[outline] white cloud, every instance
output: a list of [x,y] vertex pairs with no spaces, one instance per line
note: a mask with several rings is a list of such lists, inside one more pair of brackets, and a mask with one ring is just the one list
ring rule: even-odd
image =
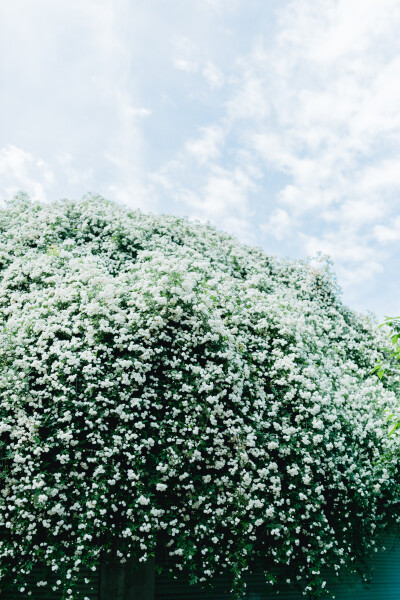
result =
[[248,202],[247,197],[248,191],[254,187],[253,183],[243,171],[237,170],[233,172],[228,172],[217,168],[208,180],[203,193],[201,202],[201,209],[209,218],[213,220],[217,217],[226,217],[233,213],[237,213],[244,218],[248,208]]
[[222,130],[220,127],[212,126],[201,128],[202,136],[197,139],[188,141],[185,146],[187,152],[194,157],[201,163],[205,163],[211,160],[217,159],[221,153],[221,145],[224,139],[224,135]]
[[76,185],[82,185],[89,189],[93,181],[93,169],[89,168],[81,168],[77,167],[72,156],[68,153],[65,153],[58,157],[58,162],[62,172],[66,175],[67,181],[69,184]]
[[253,57],[249,62],[245,61],[242,75],[243,79],[240,83],[237,90],[233,96],[227,103],[227,112],[230,120],[235,121],[238,119],[253,119],[259,121],[263,120],[270,115],[270,105],[268,97],[265,93],[265,83],[260,75],[253,72]]
[[[325,65],[337,66],[338,62],[345,59],[361,57],[370,49],[371,43],[381,40],[383,35],[388,41],[397,41],[396,34],[396,24],[400,15],[400,7],[396,0],[383,0],[377,4],[374,0],[365,0],[361,3],[356,0],[316,0],[312,2],[308,0],[295,0],[280,14],[280,31],[279,38],[283,46],[296,46],[300,60],[305,58],[317,63]],[[319,52],[315,55],[315,48],[319,48]],[[363,66],[368,69],[368,63]]]
[[399,176],[400,170],[400,157],[386,157],[376,161],[376,164],[369,165],[364,168],[361,164],[358,171],[357,178],[355,182],[357,193],[361,195],[371,195],[375,194],[382,197],[382,194],[387,195],[387,193],[396,193],[400,186]]
[[[357,288],[370,285],[375,280],[383,273],[384,267],[381,262],[373,259],[369,261],[364,259],[363,262],[358,263],[356,266],[346,260],[344,261],[335,261],[335,270],[341,285],[349,294],[354,295]],[[362,298],[358,300],[359,304],[363,304],[363,311],[365,311],[368,306]]]
[[9,145],[0,150],[0,174],[2,178],[0,189],[1,196],[6,199],[11,197],[21,190],[25,191],[34,199],[46,199],[46,190],[53,184],[54,178],[53,172],[47,163],[41,159],[26,151],[13,145]]
[[354,233],[366,225],[373,225],[380,220],[384,206],[381,200],[365,202],[363,198],[345,199],[335,207],[329,208],[321,213],[324,221],[331,223],[347,224]]
[[180,58],[175,58],[173,61],[173,65],[175,69],[189,73],[196,73],[198,70],[198,66],[197,62],[186,60],[188,59]]
[[225,79],[223,73],[209,56],[208,51],[201,48],[191,40],[186,37],[182,37],[174,40],[174,55],[172,61],[173,67],[178,70],[190,74],[201,74],[208,86],[212,89],[220,88],[223,84]]
[[331,256],[334,260],[337,272],[344,287],[348,286],[352,288],[371,280],[374,276],[383,271],[383,263],[386,257],[382,252],[377,252],[374,248],[370,246],[367,239],[359,238],[355,239],[348,235],[346,231],[327,232],[320,237],[306,235],[302,235],[306,252],[310,255],[315,255],[319,252]]
[[155,206],[148,194],[148,190],[138,181],[137,182],[133,182],[128,185],[121,186],[115,185],[110,185],[107,189],[107,197],[135,209],[140,209],[146,212],[154,210]]
[[[255,242],[255,231],[251,224],[252,212],[249,200],[250,194],[258,189],[255,181],[251,174],[240,168],[229,170],[212,165],[204,179],[204,183],[196,191],[189,187],[184,185],[177,186],[171,183],[171,173],[160,178],[158,174],[156,178],[157,183],[162,185],[175,200],[183,207],[185,214],[189,214],[193,218],[204,222],[209,221],[224,230],[235,234],[243,241],[248,243]],[[176,168],[183,166],[179,163]]]
[[194,73],[198,71],[199,67],[200,51],[197,45],[192,40],[185,36],[179,36],[181,37],[176,37],[173,43],[174,49],[174,55],[172,60],[174,68],[189,73]]
[[224,13],[234,11],[238,9],[243,0],[195,0],[196,3],[201,10],[217,14],[223,11]]
[[148,116],[151,114],[151,110],[143,107],[128,106],[127,109],[127,115],[136,118],[134,117],[139,117],[139,118]]
[[381,243],[387,244],[400,241],[400,216],[396,216],[392,225],[378,225],[374,227],[373,234],[376,240]]
[[214,63],[209,60],[204,66],[202,72],[206,80],[211,88],[218,88],[222,86],[224,81],[224,77],[222,73]]
[[[357,0],[297,1],[281,4],[278,30],[270,40],[255,34],[251,52],[238,57],[229,70],[221,73],[221,80],[227,82],[223,114],[200,129],[200,137],[186,139],[184,152],[180,152],[156,175],[190,213],[236,231],[244,239],[251,227],[253,198],[259,189],[261,176],[267,183],[271,176],[280,175],[281,181],[265,205],[265,217],[259,226],[267,245],[271,236],[282,244],[289,240],[305,253],[321,251],[332,254],[347,290],[381,271],[385,255],[378,248],[389,238],[394,241],[397,234],[380,228],[393,210],[400,186],[397,176],[400,151],[400,91],[395,74],[400,71],[400,61],[393,50],[400,47],[397,35],[400,13],[395,0],[385,0],[379,6],[370,0],[362,7]],[[206,61],[212,59],[192,40],[183,37],[175,47],[180,61],[176,66],[198,77],[203,74]],[[238,182],[237,175],[245,172],[251,184],[243,185]],[[191,180],[192,158],[196,159],[199,169]],[[174,177],[181,180],[174,190]]]
[[269,218],[266,222],[260,225],[261,230],[269,235],[271,235],[278,240],[282,240],[289,235],[292,225],[292,220],[288,213],[284,210],[280,208],[276,208],[272,213]]
[[25,0],[0,3],[0,50],[7,58],[0,66],[0,77],[4,83],[0,101],[3,123],[0,142],[1,196],[6,197],[23,187],[35,197],[80,196],[89,188],[133,206],[205,218],[247,240],[299,255],[319,250],[332,253],[345,288],[364,300],[366,282],[396,260],[399,239],[400,149],[400,5],[398,0],[287,0],[277,3],[254,0],[172,0],[168,5],[160,0],[132,3],[127,0],[74,0],[64,5],[44,0],[30,4]]
[[[380,251],[379,245],[398,240],[398,228],[386,223],[396,208],[400,191],[399,169],[400,137],[400,69],[398,29],[400,25],[400,6],[396,0],[384,0],[381,4],[371,0],[361,3],[357,0],[297,0],[282,7],[279,13],[279,25],[275,38],[255,41],[252,52],[238,62],[238,70],[234,79],[235,90],[227,104],[231,130],[241,127],[248,148],[261,163],[265,172],[281,173],[283,184],[276,190],[276,208],[265,207],[270,216],[261,227],[265,235],[284,241],[286,232],[290,226],[291,238],[308,253],[319,251],[330,253],[334,257],[344,285],[349,290],[383,269],[385,253]],[[240,124],[244,119],[247,126],[245,130]],[[312,224],[313,233],[308,233]]]

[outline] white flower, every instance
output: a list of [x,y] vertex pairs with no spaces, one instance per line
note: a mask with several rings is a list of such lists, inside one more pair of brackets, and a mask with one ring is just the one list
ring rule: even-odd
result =
[[292,476],[296,476],[299,472],[299,468],[298,465],[292,465],[291,467],[287,467],[287,469],[288,473]]
[[150,503],[150,499],[145,497],[146,496],[140,495],[138,499],[137,500],[138,503],[142,505],[148,505]]
[[[117,551],[117,560],[126,561],[129,547],[136,548],[143,562],[154,549],[156,533],[162,529],[173,575],[178,575],[196,562],[203,581],[221,571],[236,570],[239,555],[245,572],[256,544],[269,544],[261,550],[277,564],[290,562],[291,580],[301,582],[306,573],[311,587],[321,581],[318,573],[349,566],[348,532],[362,530],[371,549],[399,496],[399,460],[396,455],[383,469],[382,460],[393,454],[393,438],[388,439],[385,408],[398,415],[397,394],[369,375],[384,343],[371,321],[343,307],[327,263],[275,259],[207,226],[167,216],[144,215],[91,196],[80,201],[30,205],[23,199],[0,211],[0,441],[7,449],[0,495],[0,527],[4,526],[12,543],[0,544],[0,573],[5,563],[36,562],[39,528],[48,529],[39,549],[52,571],[73,577],[82,560],[95,570],[103,548],[96,542],[108,532],[128,544]],[[57,593],[68,594],[68,581],[60,576]],[[320,552],[303,541],[311,533]],[[14,538],[14,531],[24,538],[23,552]]]
[[279,444],[276,442],[271,441],[271,442],[268,443],[267,447],[270,451],[271,450],[275,449],[279,447]]

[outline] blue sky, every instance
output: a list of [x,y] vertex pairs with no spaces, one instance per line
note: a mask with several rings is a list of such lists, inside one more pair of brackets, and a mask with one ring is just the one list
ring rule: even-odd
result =
[[250,244],[262,246],[267,253],[301,258],[321,252],[332,257],[346,303],[357,310],[377,312],[379,318],[399,313],[400,284],[400,5],[398,0],[277,0],[34,0],[15,0],[0,3],[0,201],[22,189],[44,201],[65,197],[78,198],[90,191],[147,211],[176,214],[209,221]]

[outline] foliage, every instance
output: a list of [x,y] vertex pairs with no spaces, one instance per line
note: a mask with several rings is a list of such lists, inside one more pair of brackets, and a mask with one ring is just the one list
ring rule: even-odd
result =
[[[382,381],[383,376],[399,378],[400,373],[399,369],[400,359],[400,317],[386,317],[384,323],[380,324],[379,329],[383,327],[389,328],[389,332],[387,336],[391,342],[391,346],[382,348],[384,355],[383,359],[376,364],[372,372],[375,373]],[[394,413],[387,409],[388,414],[387,418],[389,425],[389,435],[393,436],[400,426],[400,421],[396,413]]]
[[357,570],[365,556],[376,547],[379,534],[392,519],[398,498],[399,469],[395,458],[382,462],[393,441],[387,437],[384,409],[398,410],[394,390],[369,374],[378,360],[381,340],[370,319],[353,313],[342,304],[328,265],[323,261],[286,261],[268,257],[259,249],[246,247],[209,226],[175,218],[131,212],[98,196],[89,196],[78,202],[68,201],[42,205],[20,198],[0,212],[0,454],[1,462],[0,525],[6,531],[0,542],[1,586],[14,585],[27,595],[26,575],[35,563],[46,563],[57,576],[55,584],[71,599],[83,565],[94,566],[101,556],[114,555],[124,562],[130,555],[144,560],[159,547],[167,553],[170,573],[204,583],[220,572],[232,573],[238,590],[246,571],[260,560],[268,581],[292,578],[311,599],[324,596],[326,571]]

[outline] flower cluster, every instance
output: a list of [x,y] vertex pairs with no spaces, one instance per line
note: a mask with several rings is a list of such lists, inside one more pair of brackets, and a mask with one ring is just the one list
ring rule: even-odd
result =
[[327,263],[277,260],[210,227],[167,216],[153,216],[127,210],[95,195],[80,200],[41,205],[19,197],[0,213],[0,513],[0,583],[29,595],[27,577],[34,564],[45,564],[53,576],[38,583],[62,589],[66,598],[76,597],[74,588],[83,567],[93,567],[108,556],[144,560],[156,552],[163,552],[172,575],[204,583],[220,573],[231,573],[238,590],[248,570],[258,564],[271,584],[290,577],[311,599],[324,595],[327,571],[357,570],[363,557],[376,547],[379,532],[392,520],[399,489],[398,467],[387,432],[384,410],[398,411],[392,382],[369,377],[382,345],[372,322],[344,307]]

